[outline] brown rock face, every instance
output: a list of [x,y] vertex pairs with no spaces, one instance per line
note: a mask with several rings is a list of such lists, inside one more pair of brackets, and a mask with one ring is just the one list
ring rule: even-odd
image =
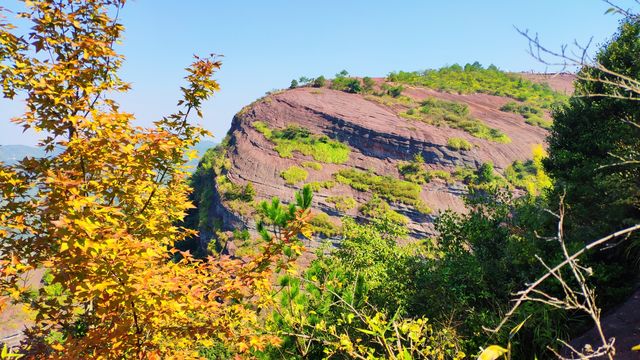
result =
[[[458,166],[478,167],[485,162],[492,161],[499,173],[516,160],[530,159],[532,147],[537,144],[544,144],[547,132],[542,128],[526,124],[520,115],[499,111],[501,106],[512,99],[482,94],[458,95],[421,88],[407,87],[403,94],[418,101],[430,97],[467,104],[471,115],[489,126],[500,130],[511,138],[511,143],[503,144],[476,138],[464,131],[443,126],[439,127],[415,120],[408,120],[397,115],[397,110],[367,99],[361,95],[322,88],[303,87],[270,95],[249,106],[234,117],[229,134],[229,145],[227,153],[231,165],[227,175],[232,182],[243,185],[250,181],[256,189],[256,199],[269,199],[276,196],[285,201],[293,200],[294,190],[303,184],[288,186],[280,175],[283,170],[314,159],[294,151],[292,158],[282,158],[274,149],[274,144],[252,126],[255,121],[261,121],[273,129],[280,129],[290,125],[298,125],[315,134],[323,134],[347,144],[351,149],[349,160],[343,164],[324,164],[321,170],[306,169],[310,174],[305,182],[332,180],[333,174],[341,169],[352,168],[400,178],[397,168],[398,162],[410,160],[418,153],[422,155],[427,169],[440,169],[452,171]],[[409,217],[411,234],[416,239],[424,237],[433,232],[432,223],[438,212],[448,209],[464,211],[463,198],[466,189],[461,183],[451,184],[436,180],[422,186],[421,199],[434,211],[429,215],[424,215],[403,204],[391,204],[395,210]],[[340,214],[326,198],[333,196],[352,196],[361,206],[371,197],[370,193],[357,191],[344,184],[338,184],[330,189],[322,189],[315,194],[313,207],[335,217],[343,215],[359,216],[357,207]],[[253,227],[252,221],[230,216],[230,210],[217,206],[216,215],[234,221],[224,225]],[[457,151],[446,148],[447,140],[453,137],[465,139],[475,146],[467,151]],[[569,89],[573,77],[564,77],[549,84],[562,90]],[[537,77],[528,73],[530,79]]]

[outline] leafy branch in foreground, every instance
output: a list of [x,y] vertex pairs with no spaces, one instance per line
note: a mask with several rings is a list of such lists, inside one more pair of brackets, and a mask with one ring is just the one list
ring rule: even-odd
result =
[[[191,206],[184,155],[207,131],[190,123],[191,114],[201,116],[201,106],[219,87],[213,76],[222,64],[215,56],[196,58],[187,71],[178,112],[156,121],[151,129],[133,126],[133,115],[123,112],[110,96],[130,88],[116,75],[123,59],[113,48],[124,30],[114,15],[124,6],[125,0],[44,1],[25,1],[26,12],[19,15],[34,24],[29,33],[22,35],[2,17],[0,21],[0,80],[5,99],[25,98],[26,112],[12,121],[24,128],[34,128],[44,134],[39,146],[47,152],[45,158],[26,158],[15,165],[0,165],[0,303],[23,303],[34,315],[35,322],[26,332],[20,352],[32,357],[58,359],[81,358],[199,358],[198,349],[221,342],[239,354],[280,341],[274,336],[255,334],[259,309],[268,305],[262,294],[269,290],[274,263],[279,261],[284,245],[306,229],[307,210],[296,206],[278,236],[270,239],[258,255],[242,260],[222,256],[201,261],[173,246],[194,233],[177,225]],[[45,270],[56,293],[40,288],[34,296],[20,281],[34,270]],[[307,197],[301,205],[310,206]]]

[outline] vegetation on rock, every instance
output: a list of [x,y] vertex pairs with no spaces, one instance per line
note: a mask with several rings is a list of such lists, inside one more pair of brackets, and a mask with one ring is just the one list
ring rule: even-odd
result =
[[456,137],[452,137],[447,140],[447,147],[453,150],[463,150],[467,151],[472,149],[474,147],[473,146],[470,142],[465,139]]
[[298,183],[306,180],[308,176],[308,172],[302,168],[297,166],[293,165],[281,172],[281,176],[285,181],[288,185],[294,185]]
[[388,81],[432,88],[437,90],[462,94],[479,93],[508,97],[545,109],[549,109],[566,101],[567,96],[554,91],[546,84],[538,84],[523,78],[522,76],[501,71],[494,66],[484,67],[476,62],[472,64],[467,64],[463,67],[457,64],[436,70],[430,70],[410,72],[393,72],[387,77]]
[[419,120],[433,125],[440,126],[444,125],[465,131],[475,137],[501,143],[510,143],[511,139],[499,130],[489,127],[479,120],[474,118],[470,115],[468,105],[460,103],[442,100],[434,98],[427,98],[421,102],[419,107],[415,108],[411,108],[404,112],[400,112],[400,116],[414,120]]
[[427,214],[431,211],[423,202],[420,198],[422,188],[418,185],[404,180],[400,180],[389,176],[380,176],[367,172],[360,171],[355,169],[343,169],[334,174],[336,181],[351,186],[354,190],[370,192],[388,200],[414,206],[417,211]]
[[339,211],[344,213],[354,208],[358,205],[357,201],[351,196],[332,196],[325,199],[330,203],[334,204],[335,208]]
[[304,155],[313,157],[317,161],[325,163],[335,163],[340,164],[345,162],[349,159],[350,149],[347,145],[323,135],[318,135],[312,134],[307,130],[297,126],[291,125],[284,129],[280,130],[272,130],[264,123],[260,121],[255,121],[252,126],[260,132],[269,140],[275,144],[274,151],[275,149],[282,158],[291,158],[296,151]]

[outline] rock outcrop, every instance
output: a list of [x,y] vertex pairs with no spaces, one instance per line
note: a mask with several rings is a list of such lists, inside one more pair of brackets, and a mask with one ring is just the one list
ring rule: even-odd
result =
[[[294,150],[291,158],[281,157],[274,147],[274,143],[255,127],[257,120],[273,130],[293,125],[308,129],[312,134],[324,135],[348,145],[350,149],[349,159],[343,163],[322,163],[321,170],[308,169],[307,183],[333,180],[338,170],[351,168],[401,179],[397,163],[412,160],[417,153],[425,159],[425,169],[452,171],[459,167],[478,168],[482,163],[491,162],[500,173],[517,159],[523,161],[530,158],[533,145],[544,144],[547,131],[540,127],[527,124],[521,115],[500,110],[511,98],[476,93],[465,95],[441,92],[421,87],[406,87],[402,94],[418,102],[428,97],[465,104],[472,116],[492,128],[499,130],[511,139],[511,143],[501,143],[477,138],[462,130],[445,126],[437,126],[421,121],[400,117],[398,108],[393,104],[384,104],[368,96],[323,88],[302,87],[268,95],[246,107],[234,117],[225,147],[228,164],[225,174],[232,183],[239,185],[252,183],[256,200],[269,199],[276,196],[285,201],[293,200],[294,190],[302,186],[303,182],[289,186],[281,176],[282,172],[292,166],[315,160]],[[410,219],[409,227],[412,238],[423,238],[433,233],[433,218],[443,210],[464,211],[463,196],[466,187],[460,182],[447,182],[436,179],[423,185],[420,199],[433,210],[426,215],[405,204],[391,203],[392,208]],[[357,208],[371,199],[371,193],[356,190],[346,184],[338,183],[330,188],[321,188],[315,194],[313,208],[328,214],[335,219],[342,215],[361,216]],[[233,221],[225,221],[226,230],[239,226],[252,229],[254,225],[251,215],[240,216],[224,204],[215,203],[209,211],[211,216]],[[352,197],[359,205],[339,212],[328,199],[335,196]],[[564,93],[571,89],[572,75],[552,79],[550,86]],[[463,138],[474,146],[469,150],[452,150],[447,144],[449,138]],[[526,74],[527,79],[540,82],[548,81],[544,75]],[[209,239],[204,235],[202,241],[206,243]],[[374,79],[379,85],[383,79]]]

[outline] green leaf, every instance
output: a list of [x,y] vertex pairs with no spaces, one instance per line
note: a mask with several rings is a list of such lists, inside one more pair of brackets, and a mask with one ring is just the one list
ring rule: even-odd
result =
[[369,335],[374,335],[372,336],[378,335],[374,332],[366,329],[362,329],[358,328],[357,330],[361,332]]
[[509,339],[512,339],[516,334],[523,326],[528,319],[529,319],[531,315],[530,315],[526,318],[520,323],[512,329],[511,329],[509,337]]
[[406,348],[403,351],[403,359],[406,360],[412,360],[412,356],[411,355]]

